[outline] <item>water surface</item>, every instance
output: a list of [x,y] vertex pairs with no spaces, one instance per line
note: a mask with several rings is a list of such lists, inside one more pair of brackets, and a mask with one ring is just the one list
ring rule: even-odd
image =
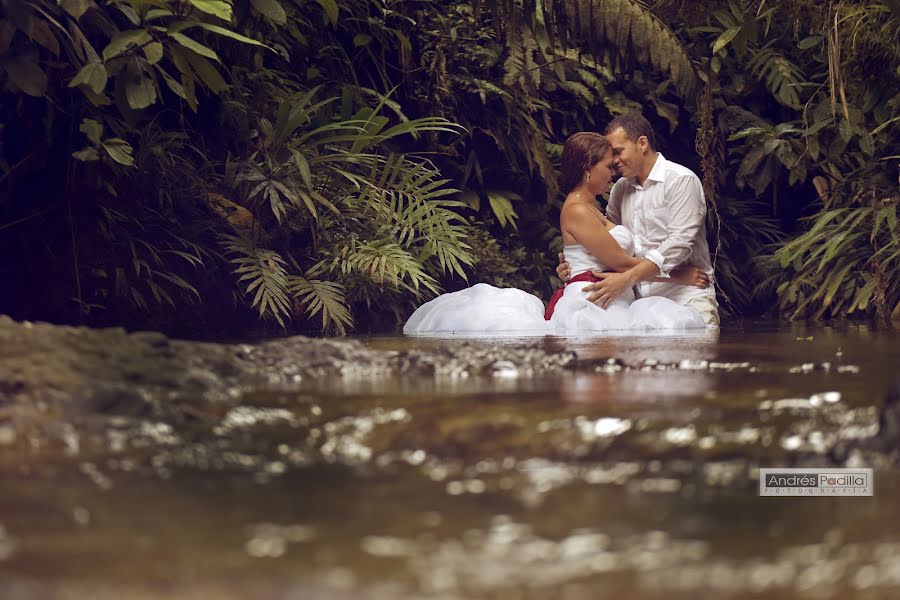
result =
[[[439,369],[300,379],[295,385],[259,385],[241,391],[239,404],[201,409],[189,419],[86,411],[33,433],[0,428],[0,594],[4,598],[536,598],[886,598],[900,595],[900,484],[894,450],[876,443],[881,405],[900,373],[900,336],[861,325],[829,327],[744,323],[711,335],[471,340],[388,337],[362,338],[367,347],[384,352],[441,352],[447,348],[490,354],[489,367],[475,372],[451,355]],[[757,493],[758,467],[844,465],[875,468],[876,493],[872,498],[760,498]],[[535,372],[519,360],[525,352],[574,355],[566,370]]]

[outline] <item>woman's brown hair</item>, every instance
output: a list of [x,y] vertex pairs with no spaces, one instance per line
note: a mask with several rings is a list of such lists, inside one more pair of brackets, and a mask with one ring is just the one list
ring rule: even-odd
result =
[[577,132],[569,137],[565,142],[561,157],[561,167],[560,186],[563,193],[568,194],[575,188],[582,179],[585,171],[589,170],[601,160],[606,153],[611,151],[611,146],[605,137],[599,133],[587,132]]

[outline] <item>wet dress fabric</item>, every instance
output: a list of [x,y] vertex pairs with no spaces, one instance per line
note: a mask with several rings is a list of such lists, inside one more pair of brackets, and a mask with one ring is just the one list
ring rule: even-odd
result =
[[[704,321],[697,311],[662,297],[635,298],[634,290],[627,290],[612,301],[606,309],[589,302],[583,289],[597,279],[590,272],[607,270],[582,245],[565,245],[564,253],[574,276],[556,297],[552,310],[546,309],[542,301],[530,293],[513,288],[500,288],[481,283],[460,291],[443,294],[419,307],[407,321],[403,330],[405,334],[416,335],[443,334],[485,334],[508,333],[518,335],[566,335],[604,332],[627,331],[705,329]],[[634,239],[628,228],[618,225],[609,232],[628,255],[634,252]]]

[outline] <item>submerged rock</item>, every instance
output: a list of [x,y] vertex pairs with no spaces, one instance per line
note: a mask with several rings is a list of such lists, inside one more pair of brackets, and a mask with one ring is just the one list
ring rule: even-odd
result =
[[466,342],[432,351],[410,350],[401,352],[372,350],[355,340],[317,339],[297,336],[255,344],[220,344],[173,340],[154,332],[129,333],[120,328],[98,329],[54,325],[46,323],[19,323],[0,315],[0,403],[31,407],[46,406],[55,410],[139,415],[175,413],[186,418],[210,410],[211,406],[236,405],[245,392],[267,387],[288,387],[295,390],[307,380],[369,378],[406,374],[441,377],[496,376],[499,364],[505,373],[515,372],[518,378],[567,369],[576,361],[574,352],[547,352],[539,348],[502,347]]

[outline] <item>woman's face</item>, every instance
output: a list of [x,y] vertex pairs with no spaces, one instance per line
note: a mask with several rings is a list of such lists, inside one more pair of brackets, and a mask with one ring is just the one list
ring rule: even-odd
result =
[[609,191],[612,177],[615,173],[613,157],[611,151],[607,151],[595,165],[588,171],[590,178],[587,184],[589,189],[592,194],[597,195],[605,193]]

